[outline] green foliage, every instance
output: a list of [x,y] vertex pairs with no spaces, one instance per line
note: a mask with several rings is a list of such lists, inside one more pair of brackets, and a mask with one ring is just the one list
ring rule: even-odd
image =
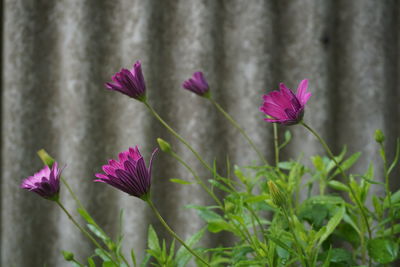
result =
[[[215,201],[210,205],[187,205],[186,207],[195,210],[204,223],[204,227],[189,237],[185,243],[212,266],[278,266],[336,267],[347,266],[384,266],[382,264],[391,264],[398,259],[400,226],[400,190],[393,193],[388,189],[388,178],[398,162],[400,153],[400,143],[398,141],[393,161],[389,165],[383,145],[384,139],[377,135],[384,167],[383,173],[378,173],[377,163],[371,163],[362,174],[350,173],[362,154],[358,152],[348,155],[346,146],[334,157],[319,155],[312,156],[310,161],[301,159],[281,161],[275,166],[269,165],[233,166],[226,160],[226,175],[217,172],[217,161],[213,164],[210,177],[204,180],[204,186],[201,182],[172,178],[171,182],[185,186],[195,186],[200,183]],[[127,261],[122,252],[122,233],[114,240],[100,228],[86,210],[79,208],[78,212],[87,223],[86,227],[105,247],[96,249],[94,254],[87,259],[88,265],[80,264],[70,252],[63,252],[64,257],[75,266],[95,266],[95,260],[101,261],[102,266],[160,266],[168,267],[207,266],[174,239],[169,244],[158,236],[151,224],[148,229],[147,249],[142,261],[138,265],[135,251],[131,249],[130,262]],[[222,235],[230,235],[234,241],[228,247],[220,244],[210,248],[202,248],[197,245],[204,235]],[[292,136],[287,130],[282,144],[278,145],[278,149],[282,149],[289,144]],[[385,195],[372,194],[376,188],[385,189]],[[386,182],[379,178],[385,176]]]

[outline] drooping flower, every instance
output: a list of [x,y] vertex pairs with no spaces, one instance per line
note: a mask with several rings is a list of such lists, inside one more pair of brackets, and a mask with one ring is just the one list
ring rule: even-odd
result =
[[148,196],[151,184],[151,171],[153,158],[158,149],[154,150],[151,156],[148,169],[146,167],[145,162],[137,147],[131,148],[127,150],[119,153],[119,160],[115,160],[113,159],[109,160],[108,164],[102,167],[104,173],[98,173],[95,175],[98,179],[94,182],[102,182],[110,185],[133,196],[143,199]]
[[57,162],[54,162],[51,169],[47,165],[42,169],[38,172],[31,176],[23,180],[20,186],[22,188],[34,192],[47,199],[53,200],[57,200],[59,195],[60,185],[60,178],[62,170],[59,169]]
[[142,72],[141,66],[141,62],[137,61],[133,66],[132,70],[125,69],[121,69],[121,71],[116,73],[112,78],[113,82],[111,83],[106,83],[105,86],[110,90],[117,91],[136,99],[144,102],[146,95],[146,88],[144,78]]
[[264,103],[260,108],[261,111],[273,118],[265,118],[266,121],[276,123],[287,125],[291,125],[299,123],[303,119],[305,105],[311,96],[311,92],[307,92],[308,83],[307,79],[301,81],[299,85],[295,94],[282,83],[280,83],[280,91],[273,91],[268,94],[263,96]]
[[209,86],[207,82],[204,77],[203,73],[201,72],[195,72],[192,76],[192,78],[188,78],[190,79],[184,81],[182,85],[183,88],[188,90],[201,96],[207,96],[209,92]]

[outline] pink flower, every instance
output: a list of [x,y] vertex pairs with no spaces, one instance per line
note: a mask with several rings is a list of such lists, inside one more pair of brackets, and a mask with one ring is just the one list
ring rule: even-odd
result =
[[209,86],[207,82],[204,77],[203,73],[201,72],[195,72],[192,76],[192,78],[188,78],[190,79],[184,81],[182,85],[183,88],[188,90],[198,95],[203,96],[207,96],[209,93]]
[[280,91],[273,91],[268,94],[263,96],[264,104],[260,107],[260,111],[273,118],[265,118],[266,121],[276,123],[287,125],[291,125],[299,123],[303,119],[305,105],[311,96],[311,92],[307,92],[308,80],[306,79],[301,81],[299,85],[295,94],[282,83],[280,83]]
[[59,192],[60,188],[60,181],[61,171],[58,167],[57,161],[53,163],[51,170],[48,166],[46,166],[32,176],[28,177],[29,178],[24,179],[20,187],[36,193],[43,197],[47,199],[54,200],[58,199]]
[[122,93],[138,100],[143,101],[145,100],[146,87],[141,67],[141,62],[137,61],[133,66],[132,70],[124,69],[124,68],[119,72],[112,76],[113,83],[106,83],[105,85],[109,90],[121,92]]
[[145,162],[137,147],[133,148],[130,148],[126,151],[119,153],[119,160],[110,159],[108,164],[103,166],[103,170],[105,174],[101,173],[96,174],[97,179],[94,181],[108,184],[116,188],[133,196],[144,199],[148,195],[151,184],[151,175],[152,161],[157,149],[154,150],[151,157],[148,168],[146,168]]

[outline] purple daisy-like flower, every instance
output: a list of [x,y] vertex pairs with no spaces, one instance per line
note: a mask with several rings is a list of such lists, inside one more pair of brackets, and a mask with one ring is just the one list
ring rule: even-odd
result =
[[47,199],[55,200],[58,198],[60,187],[60,178],[62,170],[59,169],[57,162],[54,162],[51,169],[47,166],[46,166],[38,172],[31,176],[23,180],[20,186],[22,188],[34,192]]
[[121,69],[121,71],[116,73],[112,78],[113,82],[111,83],[106,83],[105,86],[110,90],[117,91],[136,99],[141,101],[145,100],[146,87],[141,67],[141,62],[137,61],[133,66],[132,70],[125,69]]
[[209,91],[209,86],[207,82],[204,77],[203,73],[201,72],[196,72],[191,76],[193,77],[183,82],[182,87],[192,92],[201,96],[207,96],[207,95]]
[[133,148],[130,148],[126,151],[119,153],[119,160],[115,160],[113,159],[109,160],[108,164],[102,167],[104,173],[98,173],[95,175],[98,179],[94,182],[102,182],[110,185],[133,196],[143,199],[148,195],[151,184],[151,171],[153,158],[158,149],[154,150],[151,156],[148,169],[146,167],[145,162],[137,147]]
[[263,96],[264,103],[260,108],[261,111],[273,118],[265,118],[266,121],[276,123],[287,125],[291,125],[299,123],[303,119],[305,105],[311,96],[311,92],[307,92],[308,84],[308,80],[305,79],[301,81],[299,85],[295,94],[282,83],[280,83],[280,91],[273,91],[268,94]]

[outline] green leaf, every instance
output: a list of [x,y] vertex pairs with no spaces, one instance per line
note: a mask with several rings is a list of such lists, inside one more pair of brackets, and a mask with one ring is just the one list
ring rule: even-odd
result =
[[224,220],[220,215],[210,210],[206,209],[202,209],[198,210],[198,213],[201,218],[207,222],[217,221]]
[[[361,155],[361,152],[357,152],[352,155],[346,160],[342,163],[340,165],[342,171],[344,171],[348,169],[353,165],[354,165]],[[334,173],[329,179],[331,179],[337,175],[341,172],[338,168]]]
[[89,224],[96,225],[95,221],[93,219],[87,211],[83,209],[79,208],[77,210],[79,214],[80,214],[82,218],[86,220]]
[[135,253],[133,247],[131,250],[131,254],[130,252],[132,261],[134,267],[138,266],[137,265]]
[[277,148],[281,149],[283,148],[291,141],[292,137],[291,132],[288,130],[286,130],[284,134],[284,142]]
[[326,229],[322,235],[318,243],[320,245],[324,242],[340,223],[345,213],[345,207],[343,206],[341,206],[337,211],[335,215],[329,220],[326,226]]
[[370,257],[377,262],[384,264],[389,263],[393,261],[397,258],[399,248],[397,243],[389,239],[377,238],[368,241],[368,246],[367,244],[368,252]]
[[105,251],[101,249],[95,249],[95,251],[96,255],[97,255],[104,261],[109,261],[111,260],[111,256]]
[[329,214],[329,210],[325,205],[317,203],[318,204],[311,204],[303,206],[300,211],[299,215],[300,219],[308,221],[311,225],[315,226],[318,229],[322,226],[325,219],[328,215]]
[[396,152],[395,157],[393,161],[388,169],[388,175],[390,174],[396,165],[399,159],[400,153],[400,139],[397,139]]
[[329,267],[330,265],[331,258],[332,254],[332,247],[330,247],[327,253],[327,255],[322,266],[323,267]]
[[105,261],[104,263],[103,261],[102,267],[117,267],[113,262],[109,261]]
[[88,260],[89,267],[96,267],[94,260],[93,261],[92,257],[90,257],[86,260]]
[[143,259],[141,265],[140,263],[140,267],[147,267],[149,262],[151,258],[151,255],[148,253],[146,253]]
[[157,235],[152,225],[149,225],[148,232],[148,246],[151,250],[158,251],[158,252],[161,251],[159,240]]
[[[345,264],[345,266],[351,266],[354,264],[352,256],[352,254],[350,251],[340,248],[333,248],[335,249],[331,249],[327,252],[324,252],[321,256],[321,258],[330,258],[330,262],[334,263],[338,263]],[[330,253],[330,257],[329,255]]]
[[335,180],[331,180],[329,181],[328,182],[328,186],[329,186],[334,189],[341,191],[349,192],[348,191],[350,190],[347,185],[346,185],[341,182]]
[[212,179],[207,180],[209,181],[209,183],[223,191],[230,193],[233,191],[231,190],[217,181]]
[[[177,267],[185,267],[189,261],[192,256],[192,255],[185,247],[181,246],[178,250],[176,254],[176,258],[175,258],[177,263]],[[205,228],[203,228],[188,239],[187,239],[185,243],[190,247],[192,247],[200,241],[200,240],[203,236],[205,232]]]
[[108,242],[109,240],[109,238],[105,235],[103,231],[97,227],[91,224],[87,224],[87,226],[92,233],[94,233],[94,234],[105,242]]
[[40,158],[44,164],[50,167],[52,167],[52,166],[55,161],[55,159],[50,156],[44,149],[40,149],[42,150],[37,151],[37,153]]
[[171,178],[170,180],[171,182],[180,184],[185,185],[191,184],[193,183],[185,180],[184,180],[176,178]]
[[234,228],[227,222],[223,220],[218,220],[220,221],[213,221],[208,223],[208,231],[212,232],[213,233],[217,233],[224,230],[227,231],[234,232]]

